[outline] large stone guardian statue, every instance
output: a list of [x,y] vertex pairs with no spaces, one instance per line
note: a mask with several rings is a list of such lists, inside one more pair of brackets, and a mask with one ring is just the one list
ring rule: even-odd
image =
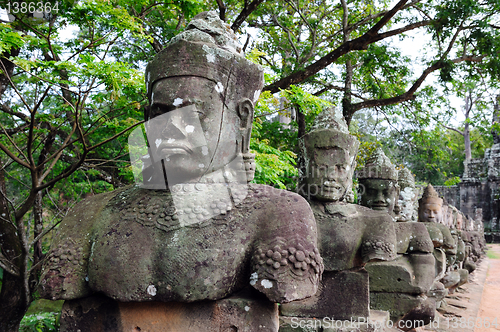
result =
[[[146,82],[150,107],[145,114],[145,126],[148,145],[140,158],[132,152],[141,150],[142,132],[131,136],[131,158],[141,183],[96,196],[79,203],[62,222],[49,252],[41,280],[40,293],[44,298],[72,300],[82,298],[98,293],[105,296],[103,302],[113,302],[119,313],[114,331],[130,330],[123,322],[135,316],[123,313],[136,310],[150,312],[160,302],[177,302],[169,312],[181,323],[189,324],[190,331],[217,331],[238,311],[240,318],[231,323],[239,331],[257,331],[254,324],[266,326],[262,331],[277,331],[276,307],[271,302],[283,303],[312,296],[316,292],[323,265],[317,246],[317,234],[314,216],[307,202],[300,195],[266,186],[247,183],[252,179],[254,166],[252,156],[248,153],[254,106],[263,84],[263,74],[260,67],[245,59],[229,26],[221,21],[213,11],[196,16],[184,32],[179,35],[147,65]],[[271,305],[234,305],[224,299],[248,288],[263,295]],[[211,320],[194,322],[192,316],[201,310]],[[172,324],[172,316],[162,315],[165,324]],[[247,317],[258,313],[266,323]],[[85,299],[72,304],[81,308],[87,305]],[[188,330],[184,325],[177,325],[171,331]],[[89,321],[75,319],[72,324],[83,324]],[[267,306],[273,309],[263,313],[258,311]],[[78,326],[73,325],[66,330],[77,330]]]
[[320,287],[316,295],[308,299],[289,303],[280,306],[281,314],[290,317],[326,317],[339,320],[365,318],[370,315],[369,300],[368,275],[364,267],[370,261],[390,261],[396,257],[396,236],[392,219],[388,214],[382,211],[374,211],[359,205],[347,203],[345,197],[351,187],[359,143],[355,137],[349,134],[346,124],[341,116],[337,116],[333,108],[319,114],[311,131],[299,140],[303,160],[300,170],[299,192],[307,198],[312,208],[317,222],[320,253],[324,261],[325,268]]

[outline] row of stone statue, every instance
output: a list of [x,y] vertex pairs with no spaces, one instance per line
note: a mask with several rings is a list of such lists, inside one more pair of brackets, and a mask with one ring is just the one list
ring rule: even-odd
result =
[[[280,314],[288,316],[303,316],[305,312],[312,317],[334,317],[338,319],[368,316],[369,308],[390,311],[392,320],[422,320],[428,323],[434,318],[435,310],[440,304],[446,294],[468,281],[468,273],[473,271],[485,245],[482,223],[465,216],[454,207],[446,204],[430,184],[425,188],[421,199],[417,201],[419,193],[410,171],[405,168],[398,171],[380,148],[375,151],[357,175],[359,183],[360,204],[368,208],[347,203],[358,144],[355,138],[349,134],[334,110],[328,110],[319,115],[313,130],[301,139],[302,156],[301,187],[313,210],[318,227],[319,244],[325,267],[320,291],[311,298],[282,305]],[[339,306],[331,300],[338,298],[352,299],[351,306]],[[365,291],[369,289],[369,302]],[[357,250],[361,259],[357,260]]]
[[[150,62],[146,70],[146,83],[150,106],[145,112],[147,144],[141,132],[130,140],[131,159],[139,171],[137,184],[92,197],[79,203],[62,222],[44,264],[39,293],[46,298],[67,300],[61,321],[61,331],[257,331],[278,331],[278,302],[282,317],[329,317],[333,319],[347,319],[370,316],[370,308],[389,311],[393,320],[433,319],[436,307],[448,292],[464,283],[481,255],[484,244],[481,226],[444,203],[430,185],[425,190],[418,206],[418,223],[414,211],[418,194],[411,174],[405,169],[398,172],[381,150],[377,150],[358,174],[361,205],[349,203],[359,143],[349,132],[343,119],[331,108],[320,114],[310,132],[299,140],[301,149],[298,194],[252,183],[255,165],[249,146],[254,107],[263,86],[263,72],[259,66],[245,59],[230,28],[213,11],[196,16],[186,29]],[[145,152],[140,158],[132,156],[132,150]]]

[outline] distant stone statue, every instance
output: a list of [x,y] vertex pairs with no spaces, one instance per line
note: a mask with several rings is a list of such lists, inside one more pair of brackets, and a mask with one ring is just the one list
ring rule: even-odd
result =
[[[366,268],[370,275],[370,295],[372,308],[389,311],[393,320],[402,320],[406,321],[419,320],[429,322],[433,319],[435,311],[435,301],[428,299],[425,295],[431,287],[434,281],[435,260],[432,254],[433,246],[426,229],[423,225],[412,222],[408,222],[412,214],[412,200],[416,200],[413,175],[404,169],[398,172],[381,148],[377,148],[368,159],[364,168],[359,171],[358,176],[362,194],[360,204],[391,215],[397,223],[394,224],[397,238],[397,257],[391,262],[375,262],[367,264]],[[400,184],[403,189],[400,196]]]
[[458,237],[454,238],[449,228],[443,222],[443,213],[442,208],[443,204],[443,200],[430,183],[425,189],[422,197],[419,201],[419,221],[426,226],[434,246],[434,256],[436,260],[436,280],[441,282],[446,289],[453,289],[459,285],[467,282],[468,275],[465,270],[452,270],[451,267],[456,260],[458,241]]
[[394,217],[395,213],[394,211],[399,195],[398,172],[392,164],[381,148],[377,148],[368,159],[364,167],[357,174],[361,189],[361,195],[360,204],[368,207],[374,210],[383,211]]
[[369,316],[368,274],[363,268],[369,261],[390,261],[396,257],[396,236],[392,219],[385,211],[375,211],[359,205],[347,203],[345,198],[351,187],[359,143],[355,137],[349,134],[347,127],[341,115],[337,115],[334,109],[329,109],[319,114],[311,131],[299,140],[302,161],[300,168],[299,192],[307,198],[312,208],[317,222],[320,253],[324,261],[325,269],[319,291],[316,295],[308,299],[280,306],[281,314],[286,316],[315,317],[326,317],[338,319],[348,319]]
[[411,172],[408,168],[404,167],[398,171],[399,198],[395,209],[396,219],[399,222],[412,222],[417,221],[418,209],[418,205],[417,203],[419,190],[415,187],[415,181]]
[[[314,295],[324,266],[317,247],[317,234],[314,216],[307,202],[300,195],[266,186],[247,183],[253,178],[254,165],[252,155],[248,153],[254,106],[263,85],[263,73],[259,66],[245,59],[229,26],[221,21],[215,11],[197,15],[184,32],[177,36],[146,67],[146,84],[150,107],[145,114],[145,127],[148,145],[143,156],[137,157],[131,150],[131,158],[141,183],[89,198],[78,204],[62,222],[43,267],[40,289],[41,296],[51,299],[75,299],[98,293],[121,302],[170,301],[188,302],[222,299],[249,286],[263,293],[269,301],[284,303]],[[142,131],[131,138],[131,149],[141,150]]]

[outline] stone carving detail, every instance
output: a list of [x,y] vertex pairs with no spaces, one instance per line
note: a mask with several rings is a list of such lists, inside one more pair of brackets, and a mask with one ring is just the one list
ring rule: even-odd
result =
[[267,250],[260,248],[256,251],[253,260],[256,263],[254,268],[256,275],[262,275],[266,278],[270,278],[274,280],[280,279],[277,276],[284,273],[293,273],[292,277],[300,279],[310,278],[314,279],[316,275],[323,273],[323,261],[317,248],[311,251],[306,250],[298,238],[287,239],[278,237],[269,244]]

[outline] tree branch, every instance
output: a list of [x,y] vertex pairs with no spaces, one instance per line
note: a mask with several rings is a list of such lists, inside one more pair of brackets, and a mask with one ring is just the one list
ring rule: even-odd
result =
[[216,0],[219,10],[219,17],[222,21],[226,22],[226,7],[223,1],[224,0]]
[[445,128],[449,130],[450,130],[454,131],[458,133],[462,136],[464,136],[464,132],[461,131],[455,128],[444,125],[441,125]]
[[235,20],[231,26],[232,31],[237,31],[241,26],[242,24],[248,17],[252,12],[256,10],[256,9],[261,3],[265,1],[266,0],[254,0],[247,5],[246,5]]
[[340,57],[354,50],[362,50],[367,49],[368,45],[384,38],[379,37],[382,35],[386,38],[392,36],[390,33],[378,34],[378,31],[400,10],[404,7],[408,0],[400,0],[394,7],[383,16],[379,22],[367,32],[361,36],[353,40],[344,43],[334,50],[315,62],[305,68],[279,80],[263,88],[263,90],[273,93],[279,92],[282,89],[287,89],[290,85],[299,83],[312,76],[329,65]]

